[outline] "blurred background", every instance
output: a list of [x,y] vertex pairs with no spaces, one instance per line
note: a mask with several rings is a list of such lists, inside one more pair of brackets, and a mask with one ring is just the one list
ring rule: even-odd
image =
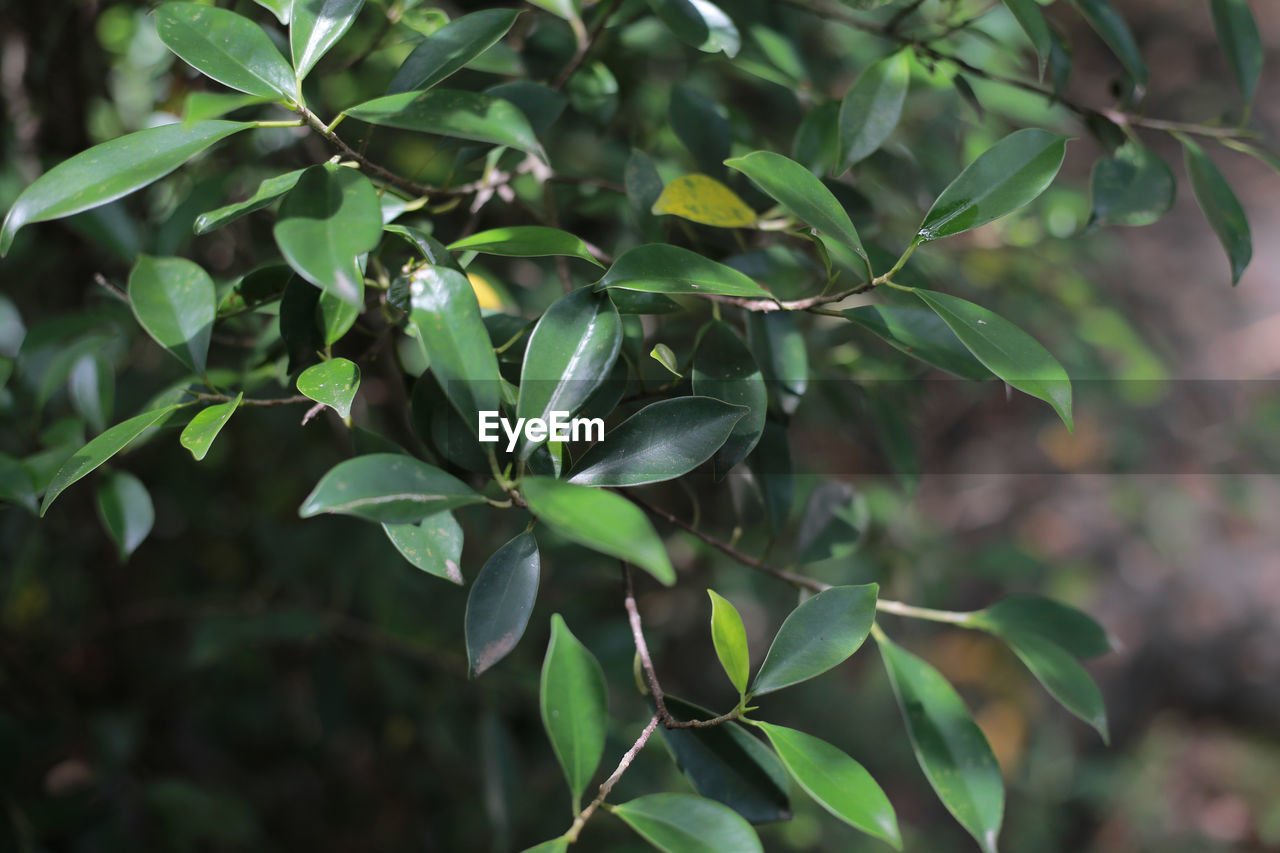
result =
[[[940,668],[960,688],[995,749],[1010,788],[1002,850],[1074,853],[1280,852],[1280,394],[1280,176],[1249,156],[1211,148],[1253,225],[1254,262],[1233,290],[1222,251],[1195,205],[1172,137],[1142,135],[1180,176],[1176,206],[1154,227],[1088,230],[1088,174],[1103,149],[1067,113],[1033,97],[972,80],[982,115],[958,98],[951,81],[920,67],[895,141],[860,170],[847,202],[863,235],[893,251],[929,201],[963,163],[1017,125],[1049,126],[1077,135],[1055,187],[1018,215],[920,255],[915,275],[1015,319],[1055,353],[1078,383],[1075,434],[999,388],[926,380],[877,342],[820,322],[807,335],[814,378],[790,430],[796,500],[788,527],[792,539],[820,474],[854,488],[867,530],[856,553],[804,567],[827,582],[882,582],[887,596],[945,609],[977,609],[1011,592],[1042,592],[1091,612],[1116,639],[1120,651],[1090,663],[1111,713],[1111,746],[1054,704],[1006,649],[983,636],[884,616],[885,629]],[[212,850],[515,851],[563,831],[570,818],[561,780],[537,714],[537,679],[551,612],[560,612],[605,665],[611,688],[610,768],[649,715],[631,684],[632,646],[610,562],[542,535],[544,577],[535,616],[518,650],[482,680],[467,681],[461,624],[466,591],[413,569],[375,527],[339,517],[298,520],[300,499],[350,445],[340,426],[320,419],[301,429],[291,409],[242,411],[199,465],[168,434],[119,461],[151,491],[155,529],[126,563],[101,527],[89,485],[75,488],[40,522],[19,502],[0,503],[0,849],[25,851]],[[81,399],[40,377],[70,374],[91,350],[115,368],[114,421],[131,414],[175,373],[95,276],[121,283],[138,252],[190,255],[225,283],[244,273],[271,243],[269,213],[193,241],[193,217],[253,189],[259,161],[292,168],[329,158],[321,144],[284,130],[228,146],[126,202],[69,221],[28,227],[0,268],[0,353],[24,364],[36,387],[0,387],[0,453],[48,476],[94,430]],[[183,111],[188,96],[207,87],[160,45],[144,2],[0,0],[0,207],[49,166],[95,143]],[[570,171],[619,182],[630,145],[650,151],[666,178],[694,168],[664,120],[673,84],[690,82],[725,106],[740,142],[784,150],[811,104],[838,96],[881,47],[865,36],[778,9],[776,26],[803,47],[802,81],[792,86],[746,76],[638,24],[614,34],[616,47],[574,85],[551,159]],[[973,850],[918,771],[876,653],[867,648],[841,669],[765,703],[768,718],[818,734],[865,763],[897,807],[909,850]],[[686,583],[671,591],[642,586],[640,604],[665,688],[708,707],[729,707],[732,688],[713,679],[706,584],[741,607],[757,662],[795,594],[735,566],[688,535],[659,525]],[[1117,0],[1152,70],[1148,115],[1199,122],[1238,110],[1205,1]],[[421,33],[440,23],[423,6],[374,50],[386,4],[371,0],[354,31],[318,70],[314,100],[334,112],[380,86]],[[1085,104],[1110,105],[1118,63],[1064,2],[1045,10],[1074,48],[1070,95]],[[767,850],[885,850],[794,796],[795,821],[761,829]],[[527,51],[463,72],[457,85],[478,87],[520,72],[543,80],[562,64],[568,32],[549,22],[521,34]],[[623,200],[565,187],[566,227],[613,251],[639,239]],[[481,269],[501,310],[533,316],[557,294],[554,265],[520,261]],[[701,526],[757,554],[768,548],[750,506],[708,481],[697,495]],[[1280,139],[1280,4],[1252,2],[1268,52],[1252,121],[1270,140]],[[1025,75],[1034,70],[991,45],[1020,39],[1013,19],[997,8],[956,46],[971,61]],[[618,788],[619,798],[686,785],[655,743]],[[462,510],[467,578],[525,521],[500,529]],[[645,849],[616,822],[601,815],[582,837],[585,850]],[[355,422],[375,427],[393,376],[367,378]],[[422,170],[419,142],[365,140],[399,168]],[[904,402],[890,421],[847,404],[860,393]],[[684,515],[693,505],[680,489],[650,489],[649,498]],[[765,14],[762,1],[724,4],[730,14]],[[237,7],[266,24],[271,17],[246,1]],[[486,4],[443,4],[452,16]],[[787,535],[771,554],[787,563]]]

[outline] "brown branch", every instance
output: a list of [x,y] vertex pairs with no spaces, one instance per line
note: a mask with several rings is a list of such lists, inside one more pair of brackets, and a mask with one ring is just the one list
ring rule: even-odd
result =
[[350,159],[356,162],[376,176],[387,183],[407,191],[415,197],[428,196],[437,192],[431,187],[411,181],[376,163],[361,153],[352,148],[322,121],[318,116],[305,106],[299,105],[294,109],[313,130]]
[[[239,403],[240,407],[272,407],[313,403],[313,399],[300,395],[286,398],[245,398]],[[186,393],[190,394],[200,401],[214,403],[223,403],[235,401],[236,397],[225,394],[215,394],[203,392],[188,391]]]
[[836,294],[814,296],[798,300],[753,299],[716,295],[707,295],[712,300],[736,306],[749,311],[765,313],[779,311],[809,311],[820,306],[841,301],[853,295],[867,292],[884,282],[879,279],[875,279]]
[[651,719],[633,745],[624,755],[616,769],[601,785],[596,796],[575,818],[573,824],[563,837],[569,843],[575,843],[585,823],[603,803],[605,799],[650,739],[658,724],[660,718],[656,715]]
[[552,84],[551,89],[560,90],[581,66],[585,60],[588,54],[597,41],[609,17],[612,13],[616,0],[602,0],[598,7],[597,17],[591,29],[584,37],[579,39],[578,45],[574,55]]

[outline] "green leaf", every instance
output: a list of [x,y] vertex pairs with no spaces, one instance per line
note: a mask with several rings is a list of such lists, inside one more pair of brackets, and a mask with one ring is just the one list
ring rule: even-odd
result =
[[[569,846],[569,842],[562,837],[546,841],[525,850],[521,853],[567,853]],[[530,0],[530,2],[536,2],[536,0]]]
[[215,286],[212,279],[199,265],[181,258],[158,258],[142,255],[130,275],[127,287],[130,304],[139,323],[150,336],[196,373],[203,375],[217,308]]
[[508,654],[523,636],[535,603],[539,580],[540,558],[534,535],[526,531],[509,541],[489,558],[474,581],[467,601],[464,623],[470,678],[478,677]]
[[687,794],[662,793],[644,796],[613,807],[612,811],[647,841],[665,853],[764,853],[759,839],[751,825],[731,809],[715,801]]
[[431,265],[447,267],[465,275],[464,271],[455,258],[440,242],[430,235],[418,229],[400,225],[385,225],[383,231],[400,237],[418,250],[424,259]]
[[[115,390],[115,377],[110,363],[98,352],[89,352],[76,361],[69,374],[68,391],[73,407],[84,419],[93,432],[102,432],[111,421],[114,406]],[[5,384],[0,380],[0,389]]]
[[1042,78],[1044,66],[1050,55],[1052,47],[1050,29],[1036,0],[1003,0],[1004,4],[1012,14],[1030,40],[1039,59]]
[[1145,89],[1148,82],[1149,74],[1130,29],[1122,17],[1117,13],[1108,0],[1072,0],[1082,15],[1115,54],[1128,74],[1139,89]]
[[800,731],[757,721],[756,726],[766,734],[783,764],[802,789],[829,813],[853,827],[885,841],[897,849],[901,849],[902,843],[894,809],[881,788],[863,766],[832,745]]
[[100,480],[97,489],[97,504],[100,519],[115,544],[121,561],[125,561],[148,536],[154,524],[154,509],[150,496],[142,482],[131,474],[120,470],[106,473]]
[[750,673],[749,649],[744,625],[741,616],[733,604],[712,590],[707,589],[712,603],[711,628],[713,644],[722,667],[739,694],[745,694]]
[[690,174],[679,177],[667,184],[652,208],[652,213],[675,215],[697,223],[724,228],[749,227],[756,222],[756,214],[739,196],[726,186],[713,178],[700,174]]
[[877,583],[858,586],[838,586],[816,594],[791,612],[779,630],[773,641],[751,689],[751,695],[762,695],[808,680],[834,667],[855,653],[865,640],[874,621],[878,587]]
[[572,633],[558,612],[551,618],[551,636],[541,672],[540,695],[541,716],[557,758],[565,774],[572,796],[574,813],[578,814],[583,793],[595,772],[603,753],[607,722],[607,690],[603,672],[596,658]]
[[377,98],[346,110],[344,114],[373,124],[511,147],[544,157],[541,147],[524,114],[510,102],[492,96],[462,91],[437,89],[423,92],[406,92]]
[[910,54],[904,50],[876,62],[865,70],[843,98],[839,116],[839,171],[844,171],[874,153],[890,136],[898,124],[909,85],[910,73]]
[[530,3],[566,20],[572,21],[580,18],[581,0],[529,0]]
[[848,557],[854,553],[869,522],[863,503],[851,486],[842,482],[824,481],[812,492],[802,517],[796,545],[797,563],[803,564],[838,557]]
[[650,357],[659,363],[670,373],[677,378],[681,378],[683,374],[680,372],[678,360],[674,352],[666,343],[657,342],[649,353]]
[[613,288],[669,294],[711,294],[751,298],[770,298],[770,294],[754,281],[741,273],[689,250],[665,244],[645,244],[626,251],[619,257],[597,284],[597,288]]
[[190,451],[197,462],[204,459],[214,440],[243,400],[243,391],[232,401],[209,406],[197,413],[181,432],[179,439],[181,445]]
[[386,524],[411,524],[433,514],[486,501],[483,497],[455,477],[416,459],[402,454],[381,453],[360,456],[341,462],[324,475],[300,507],[299,516],[305,518],[324,513],[348,515]]
[[1275,172],[1280,173],[1280,156],[1270,150],[1238,140],[1225,138],[1218,141],[1223,145],[1236,151],[1250,156],[1267,165]]
[[793,313],[780,311],[767,313],[753,312],[748,317],[748,343],[763,374],[767,387],[777,402],[778,407],[786,416],[794,413],[808,387],[809,370],[806,344]]
[[256,125],[242,122],[211,121],[192,124],[177,123],[146,129],[90,148],[53,167],[24,190],[11,207],[0,230],[0,257],[7,255],[17,231],[27,224],[67,217],[114,201],[160,179],[219,140]]
[[1110,742],[1105,705],[1100,691],[1086,670],[1065,650],[1036,632],[1005,631],[999,634],[1050,694],[1070,712],[1097,730],[1104,742]]
[[[564,412],[572,418],[606,379],[621,349],[623,334],[621,319],[607,295],[594,292],[590,287],[573,291],[554,303],[541,317],[529,340],[522,367],[519,396],[516,408],[517,418],[549,420],[554,412]],[[525,459],[541,442],[527,442],[522,435],[520,456]]]
[[1091,183],[1092,206],[1091,223],[1099,223],[1135,226],[1149,225],[1160,219],[1174,203],[1176,188],[1173,172],[1164,161],[1148,149],[1133,141],[1129,141],[1116,150],[1112,157],[1099,159],[1093,169]]
[[345,420],[349,418],[351,406],[360,384],[360,369],[355,363],[343,358],[333,358],[304,370],[298,377],[296,383],[299,392],[309,398],[332,408]]
[[1250,227],[1243,209],[1234,193],[1212,160],[1196,143],[1185,137],[1179,137],[1183,147],[1185,165],[1196,200],[1227,254],[1231,269],[1232,285],[1237,284],[1252,257],[1252,241]]
[[168,417],[179,406],[168,406],[163,408],[147,411],[107,429],[71,456],[57,471],[46,489],[40,511],[40,517],[44,516],[53,502],[67,488],[97,468],[141,435],[149,428]]
[[672,299],[660,294],[615,289],[609,292],[610,299],[614,304],[620,314],[650,314],[659,315],[677,313],[683,310],[679,303]]
[[1034,633],[1082,658],[1094,657],[1112,651],[1113,645],[1103,628],[1089,616],[1075,608],[1038,596],[1010,596],[989,607],[971,614],[967,625],[992,632],[1003,637],[1008,635]]
[[23,462],[5,453],[0,452],[0,501],[16,504],[35,514],[38,510],[37,489],[32,476]]
[[[763,742],[737,723],[730,722],[716,727],[668,729],[662,726],[658,730],[669,748],[676,763],[699,794],[728,806],[749,822],[755,824],[789,820],[792,816],[788,797],[786,772],[773,754]],[[709,719],[716,716],[714,712],[667,694],[665,704],[670,714],[677,720]]]
[[899,703],[918,762],[943,804],[964,828],[973,835],[985,853],[996,853],[1004,806],[1004,786],[1001,772],[985,736],[971,718],[961,698],[941,674],[926,662],[900,648],[881,634],[876,636],[894,693]]
[[318,61],[337,43],[350,27],[364,4],[364,0],[293,0],[290,25],[290,42],[294,67],[299,81],[305,78]]
[[460,566],[463,541],[463,531],[451,512],[440,512],[427,517],[417,524],[384,524],[383,528],[392,543],[405,559],[417,568],[460,585],[464,582]]
[[939,316],[976,358],[995,374],[1015,388],[1050,404],[1068,427],[1072,428],[1072,391],[1069,377],[1057,360],[1032,337],[1003,318],[982,307],[950,295],[918,289],[914,293]]
[[229,10],[188,2],[169,2],[156,8],[157,33],[164,44],[186,62],[207,76],[231,88],[259,97],[284,98],[297,103],[300,99],[293,70],[263,29],[252,21]]
[[286,261],[301,277],[345,302],[358,306],[362,303],[363,279],[358,257],[378,247],[383,227],[377,192],[370,181],[357,170],[332,164],[309,167],[282,202],[273,232],[276,243]]
[[839,122],[840,102],[826,101],[815,106],[800,122],[796,129],[791,148],[792,157],[816,175],[834,171],[839,157]]
[[804,166],[779,154],[763,151],[756,151],[744,156],[727,160],[726,165],[744,174],[765,192],[802,220],[819,231],[842,242],[868,264],[868,274],[870,269],[865,250],[858,234],[846,211],[828,189]]
[[990,379],[992,374],[963,344],[940,317],[929,308],[905,303],[888,305],[868,305],[842,311],[843,315],[854,323],[870,331],[903,353],[946,371],[970,380]]
[[194,233],[199,236],[220,228],[243,216],[268,206],[276,199],[293,189],[306,170],[299,169],[263,180],[253,194],[243,201],[230,204],[198,215],[194,222]]
[[295,0],[255,0],[256,3],[272,12],[276,17],[281,25],[288,25]]
[[660,220],[650,211],[663,191],[664,187],[663,181],[652,158],[642,151],[633,150],[628,158],[624,174],[624,181],[628,203],[637,224],[647,243],[661,240],[663,231]]
[[668,587],[674,583],[675,573],[662,543],[648,519],[640,509],[621,496],[601,489],[572,484],[546,477],[526,477],[519,482],[520,489],[532,512],[560,536],[596,551],[634,564],[647,571]]
[[692,389],[694,394],[714,398],[736,406],[746,406],[746,411],[734,426],[727,440],[715,455],[714,464],[717,475],[722,475],[749,455],[756,446],[763,432],[767,413],[767,392],[762,374],[750,352],[731,326],[720,321],[712,321],[700,332],[694,355],[692,373]]
[[723,108],[699,91],[685,84],[677,84],[672,88],[668,110],[668,120],[672,130],[680,141],[692,155],[699,169],[707,174],[719,176],[724,173],[723,161],[729,156],[732,143],[732,130]]
[[426,90],[453,74],[499,41],[510,29],[519,15],[518,10],[502,9],[489,9],[461,16],[442,27],[417,46],[408,56],[398,70],[388,90],[391,95],[416,90]]
[[649,0],[649,6],[654,12],[680,40],[704,52],[713,53],[723,50],[728,57],[733,58],[741,47],[740,34],[731,20],[720,7],[706,0]]
[[640,485],[674,479],[691,471],[710,458],[724,443],[746,410],[742,407],[708,397],[690,396],[660,401],[647,406],[617,426],[583,455],[569,481],[581,485],[620,487]]
[[599,267],[604,266],[591,252],[583,240],[570,233],[556,228],[532,225],[497,228],[479,232],[454,242],[447,247],[449,251],[474,251],[485,254],[509,257],[533,257],[566,256],[579,258]]
[[978,157],[945,189],[931,207],[918,231],[916,242],[921,243],[961,233],[999,218],[1025,205],[1041,194],[1053,181],[1065,157],[1066,137],[1038,129],[1023,129],[1010,134]]

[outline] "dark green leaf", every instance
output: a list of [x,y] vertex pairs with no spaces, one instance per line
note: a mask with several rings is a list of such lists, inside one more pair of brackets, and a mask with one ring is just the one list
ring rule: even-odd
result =
[[992,374],[963,344],[939,316],[927,307],[902,302],[889,305],[868,305],[842,311],[849,320],[869,330],[897,349],[917,359],[967,379],[982,380],[991,378]]
[[816,594],[789,614],[774,639],[751,688],[752,695],[762,695],[805,681],[831,669],[855,653],[865,640],[874,622],[878,585],[869,584],[858,586],[838,586]]
[[999,634],[1051,695],[1070,712],[1097,730],[1105,743],[1109,741],[1106,711],[1101,693],[1088,673],[1071,654],[1037,632],[1006,632]]
[[417,46],[404,61],[393,79],[389,89],[390,94],[428,89],[456,72],[496,43],[508,32],[518,16],[519,11],[507,9],[487,9],[459,17],[442,27]]
[[664,400],[645,407],[615,428],[583,455],[569,481],[581,485],[624,487],[664,481],[682,476],[706,461],[720,448],[746,412],[745,408],[708,397],[692,396]]
[[346,110],[346,115],[374,124],[510,147],[543,156],[540,145],[524,114],[510,102],[494,97],[471,92],[437,89],[423,92],[407,92],[377,98]]
[[364,0],[293,0],[290,25],[290,42],[294,67],[299,81],[305,78],[318,61],[337,43],[350,27],[364,4]]
[[615,289],[609,292],[610,298],[620,314],[652,314],[657,315],[677,313],[683,310],[678,302],[661,294]]
[[484,498],[458,479],[410,456],[386,453],[359,456],[340,463],[325,474],[300,507],[299,515],[305,518],[324,513],[349,515],[386,524],[411,524],[435,513],[484,502]]
[[919,764],[945,807],[977,841],[985,853],[995,853],[1004,810],[1004,786],[1001,772],[985,736],[971,718],[961,698],[941,674],[926,662],[900,648],[881,634],[877,634],[877,640]]
[[100,518],[116,546],[120,559],[124,562],[148,536],[154,523],[154,508],[149,494],[140,480],[131,474],[121,471],[114,471],[106,474],[99,481],[97,489],[97,505]]
[[204,459],[214,440],[243,400],[243,393],[239,393],[234,400],[206,407],[196,414],[183,430],[179,438],[180,444],[191,452],[196,462]]
[[748,342],[766,382],[768,389],[775,399],[780,410],[787,415],[794,413],[808,386],[809,372],[807,350],[804,338],[791,312],[752,312],[748,318]]
[[1139,51],[1135,40],[1127,24],[1111,5],[1109,0],[1073,0],[1083,16],[1115,54],[1138,89],[1145,89],[1148,82],[1148,71]]
[[[400,237],[418,250],[426,261],[431,265],[447,267],[465,275],[464,271],[455,258],[440,242],[430,235],[418,229],[400,225],[385,225],[383,231]],[[405,305],[409,304],[406,298]]]
[[728,438],[715,456],[716,474],[722,475],[749,455],[757,444],[763,431],[767,412],[767,392],[761,372],[750,352],[731,326],[720,321],[712,321],[700,332],[694,356],[692,374],[692,388],[694,394],[710,397],[738,406],[746,406],[746,411],[737,422]]
[[978,157],[945,189],[932,206],[919,229],[916,241],[921,243],[961,233],[999,218],[1025,205],[1038,196],[1051,184],[1065,157],[1066,137],[1038,129],[1023,129],[1010,134]]
[[662,793],[644,796],[613,807],[612,811],[647,841],[665,853],[764,853],[759,839],[751,825],[730,808],[712,800],[685,794]]
[[7,254],[17,232],[26,224],[62,218],[103,205],[129,194],[163,177],[214,143],[236,132],[252,127],[254,123],[211,121],[192,124],[177,123],[146,129],[93,147],[53,167],[24,190],[11,207],[0,230],[0,256]]
[[756,726],[766,734],[782,762],[796,782],[824,809],[849,825],[887,842],[897,849],[901,849],[901,838],[894,809],[881,788],[863,766],[832,745],[800,731],[757,721]]
[[279,21],[281,25],[288,25],[292,10],[295,0],[254,0],[259,5],[271,11]]
[[195,372],[203,374],[217,308],[215,286],[211,278],[199,265],[181,258],[158,258],[142,255],[131,273],[128,283],[129,300],[138,322],[152,338]]
[[1160,219],[1173,204],[1176,190],[1174,175],[1168,165],[1154,153],[1135,142],[1130,141],[1117,149],[1112,157],[1100,159],[1094,166],[1091,183],[1092,207],[1091,222],[1135,226],[1149,225]]
[[38,511],[37,489],[32,476],[22,462],[6,453],[0,452],[0,501],[12,503],[23,507],[33,514]]
[[521,110],[528,120],[535,134],[540,136],[552,126],[562,113],[567,103],[566,97],[548,86],[525,80],[516,80],[491,86],[484,93],[508,101]]
[[712,294],[752,298],[769,298],[770,294],[748,277],[722,264],[710,260],[690,250],[664,244],[646,244],[628,250],[619,257],[596,286],[598,288],[614,288],[670,294]]
[[384,523],[383,528],[392,543],[405,559],[417,568],[460,585],[464,582],[460,566],[463,541],[463,531],[451,512],[440,512],[427,517],[417,524],[396,525]]
[[733,604],[713,590],[707,589],[713,606],[710,623],[713,644],[722,667],[739,694],[745,694],[750,674],[750,660],[746,633],[741,616]]
[[229,10],[188,2],[170,2],[159,6],[155,11],[157,31],[161,41],[183,60],[207,76],[231,88],[259,97],[284,98],[295,102],[299,100],[297,84],[292,68],[261,27],[250,20]]
[[789,442],[786,429],[774,422],[767,420],[759,442],[747,461],[750,469],[760,489],[771,532],[776,535],[786,522],[790,513],[794,495],[794,480]]
[[243,216],[268,206],[277,198],[293,189],[306,170],[300,169],[265,179],[248,199],[203,213],[196,217],[194,224],[194,234],[201,235],[213,231]]
[[272,234],[284,258],[299,275],[323,291],[331,293],[347,303],[358,306],[362,303],[363,279],[358,257],[377,247],[383,228],[377,192],[367,178],[357,170],[332,164],[309,167],[282,202]]
[[1027,333],[985,308],[950,295],[917,289],[915,294],[940,317],[974,356],[996,375],[1012,386],[1050,404],[1068,427],[1072,428],[1072,392],[1069,376],[1055,358]]
[[628,159],[624,175],[625,186],[628,203],[638,226],[647,241],[651,242],[660,241],[663,231],[660,221],[652,212],[652,208],[664,189],[663,181],[652,158],[642,151],[633,150]]
[[576,257],[603,268],[603,264],[598,261],[581,239],[560,229],[534,225],[504,227],[483,231],[454,242],[447,247],[450,251],[470,251],[508,257],[534,257],[563,256]]
[[1269,166],[1274,171],[1280,174],[1280,156],[1268,149],[1238,140],[1230,139],[1220,139],[1221,144],[1236,151],[1246,154]]
[[540,696],[541,716],[558,760],[565,774],[572,796],[574,814],[579,811],[583,793],[595,772],[603,753],[607,722],[607,692],[603,671],[594,656],[573,634],[558,613],[551,618],[551,636],[541,673]]
[[740,35],[736,27],[720,7],[706,0],[649,0],[649,5],[656,14],[680,40],[704,52],[713,53],[723,50],[730,59],[737,54],[741,44]]
[[731,128],[722,108],[699,91],[683,84],[678,84],[671,90],[668,117],[671,127],[680,141],[692,155],[699,169],[709,175],[719,176],[724,173],[723,161],[729,156],[732,139]]
[[305,370],[299,375],[296,383],[299,391],[308,398],[332,408],[344,420],[349,419],[351,406],[360,384],[360,369],[355,363],[343,358],[333,358]]
[[904,50],[876,62],[865,70],[843,98],[839,116],[839,171],[843,171],[874,153],[888,138],[898,124],[908,88],[910,75],[910,53]]
[[1233,285],[1237,284],[1252,257],[1252,238],[1249,224],[1243,209],[1234,193],[1212,160],[1196,143],[1185,137],[1181,137],[1185,165],[1197,202],[1227,254],[1230,265]]
[[1036,633],[1078,657],[1084,658],[1093,657],[1112,651],[1113,646],[1104,629],[1089,616],[1075,608],[1038,596],[1010,596],[989,607],[971,614],[967,624],[999,635]]
[[[75,363],[69,374],[68,391],[74,408],[84,419],[93,432],[102,432],[111,421],[114,407],[115,389],[115,376],[110,364],[101,353],[87,353]],[[5,385],[0,380],[0,390]]]
[[567,853],[569,846],[569,842],[562,838],[556,838],[539,844],[524,850],[523,853]]
[[840,102],[828,101],[815,106],[802,120],[796,130],[792,145],[792,157],[818,176],[834,171],[840,155],[839,117]]
[[505,544],[489,558],[472,584],[466,607],[464,624],[470,677],[478,677],[509,653],[523,635],[534,606],[539,582],[540,559],[536,540],[530,532],[524,532]]
[[545,477],[525,477],[520,482],[520,488],[532,512],[560,536],[591,549],[632,563],[644,569],[666,586],[674,583],[675,573],[661,541],[647,518],[641,510],[621,496],[601,489],[571,484]]
[[855,491],[848,484],[826,480],[813,490],[803,515],[797,538],[797,562],[802,564],[837,557],[846,557],[855,552],[868,523],[867,513]]
[[1030,40],[1039,58],[1042,76],[1044,65],[1048,60],[1052,48],[1051,43],[1050,29],[1036,0],[1003,0],[1004,4],[1013,15]]

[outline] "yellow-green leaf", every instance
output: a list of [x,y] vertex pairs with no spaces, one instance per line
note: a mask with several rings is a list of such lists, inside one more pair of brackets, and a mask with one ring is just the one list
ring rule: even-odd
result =
[[689,174],[677,178],[668,184],[653,206],[652,212],[656,214],[672,214],[701,224],[727,228],[751,226],[756,220],[756,215],[737,194],[728,187],[711,177],[700,174]]

